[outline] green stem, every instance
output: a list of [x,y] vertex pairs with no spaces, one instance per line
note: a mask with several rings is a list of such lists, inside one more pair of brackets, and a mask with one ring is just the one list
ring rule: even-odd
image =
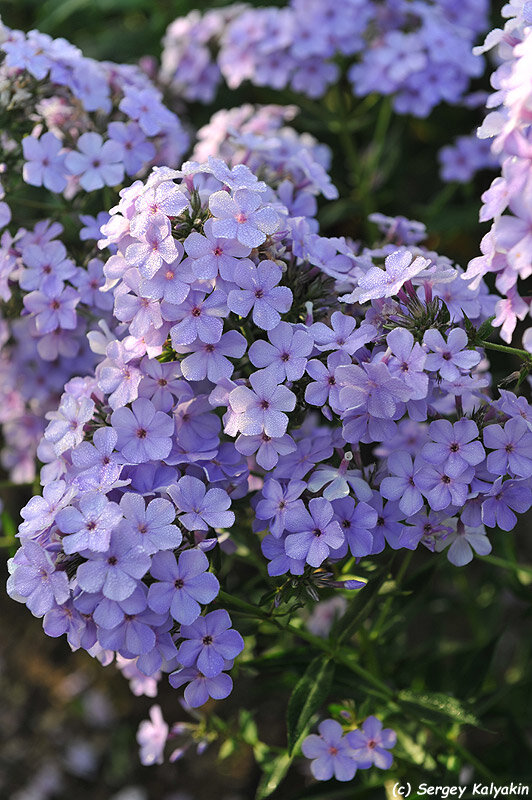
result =
[[[393,595],[390,595],[382,605],[381,610],[370,634],[371,639],[376,639],[381,631],[381,627],[389,612],[393,602]],[[399,588],[405,575],[413,555],[413,551],[409,551],[403,559],[395,580],[396,588]]]
[[488,341],[482,340],[480,344],[483,348],[505,353],[517,356],[517,357],[532,361],[532,354],[527,351],[512,347],[495,343],[492,343]]
[[358,664],[340,650],[335,650],[329,642],[303,629],[298,628],[291,623],[282,624],[275,616],[270,616],[259,607],[235,597],[221,590],[217,596],[221,601],[241,610],[245,614],[253,615],[271,623],[284,630],[308,642],[345,665],[348,669],[361,677],[381,692],[388,698],[394,698],[394,692],[381,680]]
[[486,556],[480,556],[481,560],[499,567],[512,571],[516,573],[521,572],[532,576],[532,566],[516,564],[496,556],[488,555]]

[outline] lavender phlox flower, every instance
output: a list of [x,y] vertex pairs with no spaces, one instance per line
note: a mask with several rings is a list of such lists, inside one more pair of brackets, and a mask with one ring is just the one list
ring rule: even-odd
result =
[[258,247],[266,241],[267,235],[273,234],[278,228],[280,223],[278,214],[271,206],[263,205],[263,201],[259,193],[245,189],[239,189],[234,192],[232,197],[225,191],[214,192],[209,199],[209,208],[213,216],[212,233],[216,237],[232,239],[237,239],[242,245],[252,248]]
[[[196,667],[185,667],[170,674],[169,679],[170,684],[175,688],[181,687],[184,683],[188,683],[184,691],[184,698],[186,703],[192,708],[196,708],[202,706],[210,698],[218,700],[224,699],[231,693],[233,686],[233,682],[230,676],[225,672],[221,672],[213,677],[206,677]],[[228,669],[232,666],[232,661],[228,661],[224,668]]]
[[485,457],[485,452],[481,443],[477,438],[479,434],[478,427],[473,420],[462,418],[453,424],[447,420],[436,420],[429,425],[429,435],[431,440],[424,445],[421,451],[421,455],[426,462],[435,465],[441,465],[449,476],[454,477],[458,476],[470,466],[475,466],[481,463]]
[[234,271],[239,259],[246,258],[250,253],[251,247],[241,244],[237,239],[225,238],[213,235],[213,219],[208,219],[204,225],[204,236],[196,231],[191,232],[185,240],[184,245],[187,254],[191,259],[191,268],[196,278],[204,280],[214,278],[219,275],[225,280],[233,281]]
[[72,279],[76,272],[73,260],[66,258],[66,249],[60,241],[51,241],[42,245],[30,244],[24,247],[22,255],[24,267],[19,276],[19,285],[27,291],[38,289],[45,291],[56,284],[56,279],[63,281]]
[[361,728],[346,733],[346,741],[354,752],[353,756],[359,769],[366,769],[374,765],[381,769],[389,769],[393,761],[393,755],[388,751],[395,746],[397,739],[396,733],[391,728],[383,729],[382,722],[374,716],[370,716],[363,722]]
[[331,465],[318,465],[308,481],[308,490],[314,493],[322,491],[323,497],[330,501],[344,497],[352,492],[359,500],[368,501],[372,496],[372,491],[359,470],[349,468],[353,453],[348,452],[344,456],[339,466],[335,467]]
[[211,382],[216,383],[222,378],[230,378],[234,370],[234,366],[226,356],[233,358],[242,358],[247,348],[247,342],[244,336],[236,331],[230,330],[222,335],[217,343],[206,343],[198,339],[188,347],[194,351],[180,362],[183,376],[189,381],[198,381],[207,377]]
[[313,349],[313,338],[305,331],[299,329],[287,322],[280,322],[277,326],[268,332],[269,342],[261,340],[254,341],[249,350],[249,358],[253,365],[259,368],[267,368],[279,383],[285,380],[292,381],[297,380],[303,376],[307,362],[307,357]]
[[481,512],[482,523],[489,527],[497,527],[508,532],[515,527],[517,520],[515,512],[523,514],[532,506],[532,489],[524,482],[508,480],[503,482],[503,476],[499,476],[483,497]]
[[177,562],[173,553],[167,552],[155,553],[149,573],[157,580],[150,585],[148,593],[148,606],[157,613],[165,613],[169,611],[173,618],[184,625],[190,625],[199,617],[201,610],[200,604],[207,604],[215,598],[219,590],[219,583],[216,577],[208,571],[209,567],[208,559],[202,551],[193,549],[182,552]]
[[50,421],[45,431],[45,439],[53,445],[54,451],[58,456],[77,445],[82,441],[84,433],[84,426],[93,416],[95,405],[91,399],[84,397],[78,400],[69,394],[65,394],[57,411],[48,412],[46,416]]
[[33,496],[20,512],[23,521],[19,527],[18,535],[22,538],[32,537],[32,535],[46,530],[54,523],[56,515],[61,509],[69,505],[76,493],[75,487],[68,486],[64,480],[56,480],[44,485],[42,496]]
[[299,480],[305,477],[305,476],[316,463],[326,460],[332,455],[334,449],[332,440],[330,435],[315,435],[311,437],[306,436],[298,441],[296,451],[284,457],[276,469],[275,477],[293,480]]
[[252,318],[255,324],[262,329],[269,331],[276,327],[281,319],[280,314],[288,311],[292,304],[293,296],[291,291],[287,286],[277,286],[282,277],[282,270],[275,262],[266,260],[262,261],[255,267],[251,261],[246,259],[239,262],[234,269],[233,281],[240,288],[231,290],[227,298],[228,309],[245,318],[253,308]]
[[308,510],[302,501],[297,501],[286,515],[286,529],[292,533],[286,537],[285,546],[286,552],[289,557],[297,559],[304,559],[314,568],[319,567],[328,556],[331,549],[338,549],[344,541],[344,535],[338,522],[334,518],[334,509],[330,502],[324,498],[314,498],[309,501]]
[[306,482],[297,480],[290,481],[285,485],[274,479],[269,478],[265,483],[255,510],[255,514],[258,520],[264,520],[268,522],[268,528],[272,535],[279,539],[285,529],[286,515],[306,488]]
[[322,721],[318,727],[319,735],[311,734],[304,739],[301,746],[303,754],[308,758],[312,760],[310,766],[313,776],[318,780],[328,780],[334,776],[338,781],[350,781],[354,778],[357,768],[357,764],[354,758],[352,749],[343,733],[342,725],[334,720],[328,719]]
[[23,169],[23,178],[26,183],[35,186],[43,186],[53,192],[61,192],[66,188],[67,182],[66,177],[67,171],[65,167],[65,153],[61,152],[63,147],[62,141],[51,132],[47,131],[38,138],[31,136],[25,136],[22,140],[22,145],[25,162]]
[[45,615],[43,621],[43,629],[46,634],[53,638],[57,638],[65,634],[70,647],[74,650],[78,649],[82,644],[87,625],[85,620],[74,607],[71,599],[59,605],[54,605]]
[[385,235],[388,240],[397,242],[402,245],[417,244],[427,237],[426,226],[422,223],[414,220],[410,220],[402,216],[390,217],[378,212],[369,215],[368,219],[379,227],[379,230]]
[[143,720],[140,724],[137,733],[137,741],[140,746],[140,760],[143,765],[147,766],[155,764],[162,764],[164,760],[164,748],[168,739],[169,727],[163,718],[161,709],[159,705],[153,705],[150,710],[150,720]]
[[[6,63],[8,67],[23,70],[27,70],[36,80],[41,81],[47,76],[51,66],[51,61],[47,51],[47,47],[40,46],[39,38],[43,44],[47,43],[47,36],[36,31],[30,32],[27,39],[22,32],[14,31],[9,39],[2,43],[2,48],[6,56]],[[28,38],[32,33],[32,39]]]
[[106,427],[97,429],[93,434],[92,443],[88,441],[82,441],[71,452],[72,463],[78,470],[75,480],[76,485],[83,490],[101,488],[102,491],[109,491],[116,483],[120,476],[122,465],[117,455],[114,451],[117,439],[117,435],[114,429]]
[[125,407],[119,408],[111,414],[111,424],[117,433],[117,448],[126,462],[136,464],[163,459],[169,454],[172,446],[172,435],[174,431],[174,419],[163,412],[156,410],[152,402],[144,398],[139,398],[132,403],[131,409]]
[[382,418],[392,418],[395,414],[399,403],[409,400],[411,396],[411,391],[401,379],[392,375],[387,366],[381,360],[373,363],[364,363],[360,366],[354,365],[338,366],[335,371],[335,379],[340,388],[339,395],[339,406],[344,411],[349,411],[355,409],[366,409],[371,416]]
[[182,541],[182,534],[178,526],[174,524],[176,514],[174,506],[166,499],[159,497],[154,498],[146,504],[144,498],[136,493],[127,491],[122,496],[119,505],[125,519],[120,523],[120,529],[126,532],[132,544],[141,546],[149,555],[161,550],[172,550],[178,548]]
[[105,186],[115,186],[123,180],[124,174],[121,148],[118,143],[111,140],[103,141],[102,137],[97,132],[88,132],[82,134],[77,141],[77,151],[73,150],[67,154],[65,162],[68,171],[79,178],[80,185],[85,191],[90,192]]
[[158,627],[167,623],[168,615],[159,615],[147,608],[147,591],[144,583],[139,583],[133,593],[123,601],[115,601],[104,598],[99,601],[93,613],[93,617],[98,626],[98,640],[102,647],[118,651],[127,658],[150,653],[156,645],[157,638],[155,632]]
[[174,347],[191,344],[197,339],[207,344],[217,343],[220,339],[223,329],[223,321],[219,318],[227,315],[226,295],[222,290],[216,289],[208,295],[200,291],[191,291],[187,298],[181,303],[174,316],[179,322],[171,328],[170,334]]
[[353,261],[352,254],[347,250],[348,254],[342,253],[338,254],[338,245],[340,240],[331,239],[320,236],[316,234],[311,234],[305,242],[306,246],[308,261],[313,265],[318,267],[322,272],[340,280],[353,269]]
[[405,515],[399,506],[398,502],[389,500],[385,502],[383,497],[379,492],[375,492],[369,505],[377,511],[377,521],[375,527],[372,531],[373,535],[373,548],[372,553],[377,554],[383,551],[386,543],[394,550],[400,548],[400,538],[404,530],[404,525],[399,521],[404,519]]
[[121,148],[121,161],[123,162],[126,174],[130,176],[134,175],[153,159],[156,153],[155,147],[153,143],[147,140],[145,134],[136,122],[110,122],[108,126],[108,131],[109,139],[117,143]]
[[415,342],[411,332],[403,328],[395,328],[386,337],[387,344],[393,355],[387,362],[392,375],[397,375],[409,388],[411,392],[411,399],[422,399],[427,396],[428,386],[428,376],[423,372],[427,355],[419,343]]
[[230,167],[221,158],[216,158],[209,154],[208,159],[209,170],[214,177],[234,191],[240,189],[246,189],[261,193],[268,192],[268,185],[263,181],[259,181],[257,177],[246,164],[237,164]]
[[158,410],[167,412],[171,410],[175,403],[175,399],[189,395],[189,387],[181,378],[182,374],[180,364],[175,362],[162,363],[146,356],[141,363],[143,376],[138,391],[139,397],[147,397]]
[[77,322],[76,307],[80,301],[80,296],[74,288],[65,285],[61,279],[54,275],[41,290],[31,292],[23,297],[23,302],[26,309],[35,316],[35,324],[38,335],[48,334],[59,328],[66,330],[75,330]]
[[[146,186],[135,200],[134,205],[135,211],[130,223],[131,234],[141,240],[150,228],[159,228],[170,233],[170,218],[179,216],[188,206],[189,202],[181,187],[157,173],[152,173]],[[153,176],[153,181],[149,182]]]
[[120,110],[136,121],[147,136],[154,136],[160,133],[169,123],[174,121],[173,115],[161,102],[161,93],[152,86],[139,91],[138,87],[125,87],[124,96],[119,105]]
[[339,388],[336,383],[335,375],[335,371],[338,366],[351,364],[351,358],[344,350],[339,350],[332,353],[328,356],[326,365],[317,359],[313,359],[307,362],[306,367],[306,372],[314,380],[307,385],[305,392],[305,401],[310,404],[323,407],[327,402],[333,410],[337,411],[339,406]]
[[71,506],[62,509],[57,513],[55,521],[63,537],[62,541],[65,553],[70,554],[87,550],[95,552],[104,552],[108,551],[111,534],[122,518],[121,510],[117,504],[108,500],[106,496],[96,492],[89,492],[80,496],[78,504],[79,508]]
[[395,451],[389,455],[387,463],[388,470],[392,474],[383,479],[380,486],[380,492],[386,499],[399,501],[399,507],[407,517],[413,516],[423,507],[423,497],[416,485],[416,477],[425,464],[418,458],[414,460],[406,451]]
[[71,279],[82,299],[83,304],[104,311],[109,311],[113,305],[113,299],[110,293],[102,291],[104,284],[103,262],[99,259],[93,258],[88,261],[86,269],[80,269],[75,273]]
[[468,339],[466,332],[460,328],[454,328],[449,333],[446,341],[438,330],[432,329],[425,331],[423,339],[424,344],[429,350],[425,364],[426,369],[433,371],[438,371],[442,378],[452,381],[458,378],[463,370],[470,370],[480,362],[482,356],[475,350],[467,349]]
[[334,623],[343,616],[347,608],[347,601],[345,597],[338,595],[325,600],[321,600],[315,604],[310,615],[306,621],[306,627],[314,635],[327,639]]
[[177,442],[184,447],[191,450],[200,443],[205,445],[204,449],[218,448],[219,440],[220,420],[212,411],[212,406],[205,395],[194,396],[190,398],[185,395],[174,409]]
[[295,409],[296,397],[286,386],[278,384],[273,375],[264,370],[252,374],[249,379],[252,389],[245,386],[239,386],[232,390],[229,396],[229,404],[233,412],[238,415],[237,420],[238,428],[244,435],[249,436],[259,435],[263,433],[270,437],[281,437],[286,433],[288,418],[286,413]]
[[197,530],[206,531],[209,527],[218,528],[232,527],[235,519],[234,513],[229,510],[231,501],[226,491],[220,488],[213,488],[206,490],[205,484],[199,479],[189,475],[184,475],[175,486],[168,487],[168,493],[176,505],[180,522],[188,530]]
[[181,644],[178,651],[178,661],[186,667],[197,667],[205,677],[213,678],[225,669],[225,662],[234,658],[244,649],[244,643],[240,634],[235,630],[231,628],[231,620],[227,611],[220,609],[209,613],[199,618],[191,625],[182,625],[180,633],[184,640]]
[[170,665],[174,664],[177,656],[177,649],[171,632],[174,626],[174,622],[170,615],[166,615],[165,621],[160,624],[154,623],[153,632],[155,636],[155,641],[152,649],[139,655],[136,662],[139,671],[145,675],[149,676],[158,674],[164,665],[165,672]]
[[314,338],[317,349],[322,351],[333,350],[339,350],[352,355],[366,344],[374,339],[376,335],[376,330],[372,325],[364,323],[356,330],[356,318],[335,310],[331,317],[330,323],[331,327],[320,322],[313,324],[310,330]]
[[306,562],[304,558],[298,559],[288,556],[285,550],[285,543],[284,539],[275,537],[270,533],[261,541],[261,551],[269,563],[267,569],[269,575],[273,577],[285,574],[289,572],[294,575],[301,575],[304,573]]
[[113,341],[106,348],[107,359],[100,364],[97,371],[99,389],[107,394],[110,407],[114,409],[124,406],[137,398],[139,385],[143,377],[142,373],[135,363],[136,354],[127,350],[123,342]]
[[420,542],[432,552],[434,552],[436,543],[441,539],[445,539],[452,530],[449,526],[441,523],[449,519],[444,512],[435,512],[430,509],[424,508],[414,516],[408,519],[408,524],[403,527],[403,530],[399,538],[399,546],[412,550],[416,549]]
[[255,459],[258,465],[268,471],[274,468],[278,462],[280,456],[286,455],[296,450],[296,445],[293,439],[287,434],[280,436],[272,437],[263,432],[257,435],[248,436],[240,434],[235,442],[235,446],[239,453],[245,456],[251,456],[255,453]]
[[446,538],[437,540],[435,544],[435,548],[439,553],[449,546],[447,557],[450,562],[456,566],[463,566],[472,561],[474,552],[482,556],[487,555],[491,552],[492,547],[483,526],[472,528],[466,527],[459,519],[456,525],[456,530],[451,532]]
[[[143,297],[156,299],[162,301],[161,308],[161,316],[165,319],[169,316],[173,320],[173,306],[178,306],[187,298],[195,278],[188,268],[186,261],[182,262],[183,249],[180,242],[175,242],[177,254],[175,260],[170,263],[164,263],[150,280],[143,280],[140,285],[140,292]],[[169,308],[171,313],[167,313]]]
[[514,477],[529,478],[532,474],[532,434],[525,420],[520,417],[513,417],[502,426],[498,424],[489,425],[485,427],[483,436],[485,446],[491,450],[487,457],[487,468],[492,474],[500,476],[509,473]]
[[11,580],[15,599],[23,598],[33,616],[42,617],[57,604],[62,604],[66,602],[70,594],[68,580],[66,573],[57,571],[50,554],[35,542],[25,541],[23,547],[23,559],[17,565]]
[[443,510],[450,506],[463,507],[470,491],[469,485],[474,476],[474,467],[468,466],[457,475],[449,475],[442,463],[437,465],[428,465],[420,469],[416,477],[416,485],[427,499],[432,509],[436,511]]
[[477,171],[497,167],[499,162],[496,156],[491,151],[490,142],[480,139],[474,133],[468,136],[459,136],[455,138],[453,144],[441,148],[438,153],[438,159],[440,163],[440,174],[443,181],[447,182],[456,181],[462,183],[469,183]]
[[500,398],[497,404],[501,411],[511,417],[516,417],[521,416],[527,423],[530,430],[532,430],[532,406],[524,396],[516,396],[513,392],[499,388]]
[[373,536],[371,531],[376,527],[378,516],[377,511],[365,502],[356,503],[352,497],[345,497],[332,502],[335,516],[339,523],[347,544],[353,556],[358,557],[369,555],[373,548]]
[[179,254],[173,237],[167,227],[163,225],[150,224],[143,237],[143,242],[134,242],[127,247],[125,257],[129,266],[137,267],[142,277],[146,279],[153,278],[164,263],[171,264],[175,261]]
[[132,544],[126,533],[122,530],[114,529],[111,534],[109,548],[104,552],[94,553],[90,555],[88,559],[78,567],[76,575],[78,584],[82,590],[92,593],[102,592],[105,597],[112,600],[124,600],[132,594],[141,578],[146,574],[150,567],[151,560],[149,556],[140,546]]
[[143,337],[153,330],[161,328],[163,324],[163,319],[161,313],[161,305],[157,300],[142,296],[142,278],[137,270],[132,270],[127,274],[127,278],[121,289],[131,288],[133,292],[121,291],[115,295],[114,314],[119,321],[128,323],[129,332],[136,337]]
[[417,276],[430,265],[430,260],[419,256],[415,257],[407,250],[398,250],[386,257],[384,270],[378,267],[372,267],[359,279],[357,288],[351,293],[340,297],[341,302],[352,303],[364,303],[368,300],[395,296],[406,282]]

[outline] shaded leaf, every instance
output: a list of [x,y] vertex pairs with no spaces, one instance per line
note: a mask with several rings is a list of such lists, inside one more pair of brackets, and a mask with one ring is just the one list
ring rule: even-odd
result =
[[480,722],[468,707],[456,698],[442,693],[420,693],[408,690],[402,690],[398,696],[398,702],[405,706],[416,710],[420,717],[432,720],[441,721],[442,717],[464,724],[480,727]]
[[264,800],[269,797],[277,788],[285,776],[289,768],[293,758],[287,752],[277,757],[267,764],[263,764],[263,773],[256,792],[255,800]]
[[296,685],[289,700],[287,712],[287,736],[289,753],[293,753],[296,745],[301,737],[306,731],[311,718],[325,700],[330,689],[334,673],[334,662],[327,656],[318,656],[310,664],[305,672]]

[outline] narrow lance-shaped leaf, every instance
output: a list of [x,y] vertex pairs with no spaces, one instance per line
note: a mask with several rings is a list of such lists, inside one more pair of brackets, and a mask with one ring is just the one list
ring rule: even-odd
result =
[[441,721],[442,717],[464,724],[480,727],[481,723],[468,707],[456,698],[443,693],[415,692],[408,690],[402,690],[398,696],[398,700],[403,706],[410,707],[410,710],[415,710],[416,714],[422,718]]
[[326,699],[331,686],[335,666],[333,661],[327,656],[318,656],[310,664],[305,672],[296,685],[289,700],[287,715],[287,736],[289,753],[293,753],[296,745],[301,737],[306,731],[312,716]]

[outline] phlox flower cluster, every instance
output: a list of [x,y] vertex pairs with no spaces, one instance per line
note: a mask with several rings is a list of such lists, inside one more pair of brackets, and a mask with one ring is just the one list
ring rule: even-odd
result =
[[342,726],[338,721],[331,719],[323,720],[318,727],[319,735],[313,734],[306,737],[302,744],[302,754],[311,760],[310,768],[313,775],[317,780],[328,780],[334,776],[339,782],[352,781],[358,769],[365,769],[375,766],[380,769],[389,769],[394,761],[390,750],[395,746],[397,737],[394,731],[389,728],[383,729],[382,722],[374,716],[370,716],[358,727],[345,733]]
[[320,98],[339,78],[344,65],[355,96],[364,96],[373,92],[392,96],[397,113],[425,116],[441,101],[454,103],[460,100],[471,79],[482,72],[482,64],[470,52],[477,34],[487,28],[487,4],[482,0],[474,0],[461,7],[454,2],[372,2],[368,0],[350,0],[340,6],[330,0],[292,0],[285,6],[256,8],[240,4],[206,12],[202,17],[197,11],[174,21],[168,28],[163,44],[161,78],[187,99],[211,102],[222,79],[234,90],[245,81],[279,90],[288,88],[312,98]]
[[[22,509],[21,546],[11,563],[9,593],[41,618],[49,636],[66,635],[72,648],[83,648],[108,663],[115,653],[130,673],[158,679],[164,671],[192,707],[227,696],[233,687],[229,671],[244,645],[227,612],[216,604],[220,584],[209,563],[210,552],[228,549],[240,498],[238,526],[249,526],[249,499],[270,576],[290,574],[315,589],[325,566],[332,576],[345,557],[377,556],[386,548],[448,550],[448,558],[459,567],[492,549],[485,528],[511,529],[532,503],[532,410],[526,400],[504,390],[490,398],[485,354],[468,338],[464,322],[477,327],[489,318],[495,301],[481,281],[472,288],[452,262],[422,247],[423,227],[400,218],[373,217],[386,235],[377,248],[360,250],[346,239],[320,237],[314,219],[292,215],[277,190],[241,163],[230,165],[212,156],[207,163],[187,162],[178,170],[162,167],[123,190],[102,231],[100,246],[114,248],[104,267],[105,295],[112,298],[114,323],[88,335],[99,360],[93,375],[70,380],[45,432],[41,455],[43,492]],[[359,581],[332,581],[331,585],[364,591]],[[295,176],[291,197],[304,190]],[[366,747],[353,733],[352,750]],[[160,752],[147,749],[146,759],[158,760]],[[361,768],[367,755],[356,756]]]
[[466,183],[470,182],[477,172],[486,169],[496,169],[500,161],[492,151],[488,142],[477,137],[476,132],[468,136],[458,136],[452,144],[442,147],[438,154],[438,159],[440,163],[440,176],[444,182],[453,182]]
[[202,162],[213,156],[220,158],[232,166],[243,163],[256,173],[262,175],[268,184],[274,188],[279,199],[287,209],[290,217],[305,217],[318,230],[317,223],[313,220],[317,211],[316,196],[321,194],[328,200],[338,198],[338,192],[327,174],[331,164],[331,152],[327,146],[319,143],[308,133],[299,134],[286,123],[294,119],[298,111],[297,107],[276,105],[258,106],[247,104],[240,107],[216,112],[207,125],[199,129],[192,156],[197,161]]
[[[15,483],[33,481],[37,447],[45,427],[45,415],[55,409],[65,383],[76,374],[87,374],[97,363],[85,337],[91,320],[110,320],[111,298],[99,291],[104,282],[103,262],[95,245],[100,225],[109,218],[107,213],[81,213],[99,210],[104,203],[97,189],[119,186],[130,177],[145,172],[154,162],[177,163],[189,143],[179,118],[162,104],[162,95],[138,67],[94,61],[64,39],[53,39],[36,31],[25,33],[2,26],[0,30],[0,83],[3,108],[8,108],[2,136],[0,203],[0,343],[2,465]],[[25,198],[31,193],[31,210],[35,205],[36,187],[45,215],[49,200],[61,209],[51,220],[44,216],[29,230]]]
[[33,186],[42,186],[55,193],[65,193],[69,198],[81,190],[90,192],[102,187],[121,184],[125,176],[133,176],[152,163],[177,164],[188,146],[188,138],[177,116],[163,105],[161,93],[139,67],[97,61],[84,56],[79,49],[63,39],[56,39],[34,30],[27,33],[2,26],[0,32],[0,83],[5,105],[9,107],[12,126],[17,122],[17,135],[8,149],[9,157],[3,177],[5,185],[19,173],[10,174],[22,154],[24,182]]
[[[503,16],[509,18],[503,29],[495,29],[489,33],[484,46],[476,50],[482,52],[495,48],[500,63],[490,79],[495,90],[486,104],[490,110],[478,132],[479,138],[492,140],[492,152],[501,162],[501,173],[482,196],[483,204],[479,215],[482,222],[493,220],[491,228],[482,240],[480,248],[482,254],[470,261],[466,276],[476,282],[489,273],[494,273],[496,287],[503,296],[496,305],[494,325],[501,328],[501,336],[507,343],[511,341],[518,322],[530,316],[530,300],[522,283],[532,275],[530,227],[532,219],[531,131],[529,110],[530,98],[529,76],[532,65],[532,19],[528,5],[520,2],[510,2],[503,8]],[[531,342],[529,333],[523,342]]]
[[[302,754],[311,761],[310,768],[313,777],[319,780],[328,780],[333,777],[342,782],[352,781],[358,770],[374,767],[384,770],[389,769],[394,761],[390,751],[395,746],[397,738],[395,732],[389,728],[383,728],[382,722],[374,716],[370,716],[360,726],[346,731],[338,721],[331,719],[324,719],[319,725],[317,734],[311,734],[302,741]],[[161,764],[164,760],[165,749],[182,733],[183,726],[178,723],[171,727],[165,722],[160,705],[153,705],[150,710],[150,718],[141,722],[137,734],[137,740],[140,746],[140,758],[143,765]],[[169,756],[169,761],[174,761],[183,756],[183,747],[175,749]]]
[[61,224],[43,220],[31,230],[19,229],[14,238],[5,230],[0,249],[0,267],[4,272],[1,296],[2,300],[0,374],[0,422],[4,441],[1,455],[2,465],[15,483],[31,482],[35,476],[36,451],[46,423],[45,415],[55,410],[65,382],[79,372],[89,372],[96,364],[95,354],[90,351],[87,339],[88,317],[82,312],[90,310],[100,318],[108,317],[112,305],[98,289],[103,283],[103,262],[97,258],[90,259],[86,267],[77,266],[67,254],[66,248],[59,238],[62,232]]

